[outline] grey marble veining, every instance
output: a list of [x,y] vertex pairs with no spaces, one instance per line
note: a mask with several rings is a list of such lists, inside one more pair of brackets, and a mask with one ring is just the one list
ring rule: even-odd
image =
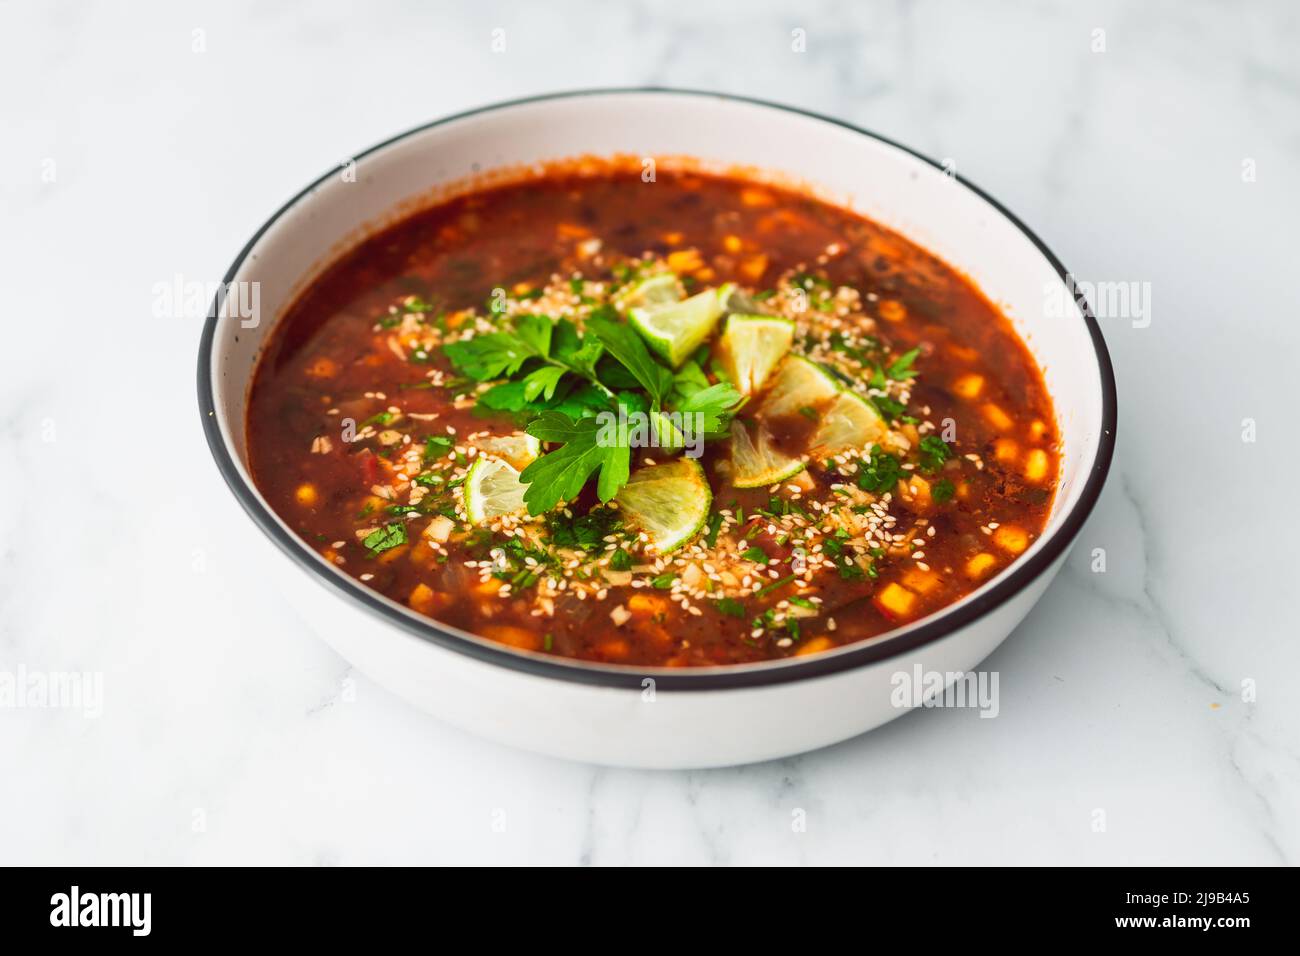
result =
[[[0,709],[0,863],[218,862],[899,863],[1300,863],[1300,646],[1291,602],[1297,592],[1294,394],[1300,347],[1295,269],[1300,172],[1300,11],[1281,3],[795,3],[325,4],[296,7],[257,4],[7,5],[0,11],[0,276],[8,335],[0,372],[0,667],[103,672],[103,716],[62,709]],[[924,710],[833,748],[776,763],[709,772],[653,773],[592,768],[506,750],[425,718],[364,679],[318,641],[274,589],[276,555],[244,552],[238,510],[214,470],[197,426],[192,380],[199,317],[154,315],[154,286],[175,276],[215,280],[264,217],[318,172],[400,129],[480,103],[555,89],[630,84],[704,87],[768,98],[843,117],[942,158],[1015,210],[1082,279],[1151,283],[1151,322],[1104,321],[1120,384],[1120,443],[1112,481],[1057,583],[987,665],[1001,673],[1001,715],[989,721],[967,711]],[[492,30],[506,30],[507,51],[491,52]],[[792,30],[805,30],[807,52],[791,51]]]

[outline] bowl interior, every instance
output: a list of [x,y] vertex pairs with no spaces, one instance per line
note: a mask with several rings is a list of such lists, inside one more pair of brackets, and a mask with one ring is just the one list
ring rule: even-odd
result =
[[[904,149],[827,120],[769,105],[712,96],[661,91],[621,91],[558,97],[505,105],[447,120],[391,140],[324,177],[286,206],[253,240],[226,282],[258,283],[260,310],[257,324],[226,317],[216,321],[210,367],[216,425],[242,479],[249,485],[244,428],[245,402],[260,349],[272,328],[300,290],[349,247],[401,216],[484,180],[517,177],[547,161],[583,156],[691,157],[704,166],[804,189],[894,229],[963,272],[1005,312],[1043,370],[1055,407],[1063,443],[1061,480],[1047,529],[1022,557],[970,596],[895,633],[902,633],[976,598],[1046,547],[1078,505],[1109,437],[1104,435],[1106,383],[1090,330],[1051,259],[1022,228],[974,190]],[[303,554],[336,576],[346,577],[304,545]]]

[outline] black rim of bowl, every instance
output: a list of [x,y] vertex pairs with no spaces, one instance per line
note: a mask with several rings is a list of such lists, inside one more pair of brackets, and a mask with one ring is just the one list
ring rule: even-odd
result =
[[[198,398],[206,439],[224,479],[248,515],[287,555],[323,582],[407,633],[445,649],[526,674],[595,686],[639,689],[648,676],[663,690],[708,690],[752,688],[833,675],[890,658],[944,638],[1001,606],[1038,578],[1070,546],[1093,509],[1107,477],[1114,451],[1117,411],[1116,385],[1111,361],[1098,323],[1085,299],[1077,299],[1094,348],[1102,396],[1101,429],[1095,459],[1080,498],[1039,551],[1012,568],[1009,574],[976,591],[967,603],[941,611],[906,630],[806,658],[701,668],[668,668],[609,665],[513,650],[485,639],[471,639],[385,599],[356,580],[328,566],[301,540],[283,527],[242,476],[216,422],[212,353],[221,301],[220,291],[209,311],[201,337],[198,360]],[[539,102],[595,96],[653,94],[708,98],[749,104],[803,116],[840,127],[898,149],[935,168],[944,168],[932,159],[890,139],[844,121],[799,108],[748,97],[698,90],[655,87],[628,87],[558,92],[492,104],[439,119],[399,134],[356,155],[357,161],[411,136],[475,115]],[[232,282],[261,236],[288,210],[338,172],[331,169],[279,208],[255,233],[235,259],[223,281],[223,290]],[[1005,207],[981,189],[958,175],[955,180],[990,204],[1029,239],[1065,282],[1068,271],[1038,236]]]

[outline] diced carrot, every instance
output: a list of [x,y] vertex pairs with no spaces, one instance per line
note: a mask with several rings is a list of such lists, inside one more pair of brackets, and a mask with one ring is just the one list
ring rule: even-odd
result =
[[472,585],[471,589],[478,597],[495,599],[498,595],[501,588],[504,582],[494,577],[490,576],[484,580],[481,580]]
[[1024,551],[1028,545],[1028,535],[1022,528],[1012,525],[1002,525],[993,532],[993,541],[1002,549],[1013,554],[1018,554]]
[[304,483],[297,487],[295,491],[295,498],[298,503],[305,507],[313,507],[317,502],[319,497],[316,487],[310,483]]
[[741,200],[744,205],[752,207],[769,206],[773,205],[775,201],[771,193],[767,191],[753,187],[745,187],[741,193]]
[[438,610],[445,606],[445,602],[450,596],[436,592],[426,584],[420,582],[411,592],[408,598],[408,604],[415,610],[423,614],[432,615]]
[[742,251],[743,247],[743,243],[740,237],[733,234],[729,234],[723,237],[722,243],[725,250],[729,253],[736,254]]
[[310,377],[321,379],[334,377],[338,373],[339,369],[337,362],[326,356],[319,356],[307,365],[306,372]]
[[1012,439],[999,439],[994,442],[994,456],[999,462],[1008,463],[1015,462],[1019,455],[1019,445]]
[[621,660],[626,658],[630,652],[630,648],[628,642],[621,638],[611,638],[603,641],[596,647],[600,654],[608,659],[615,660]]
[[673,231],[662,234],[661,238],[666,245],[673,246],[679,245],[683,241],[684,237],[681,232]]
[[667,598],[641,593],[630,596],[627,602],[628,609],[636,614],[653,615],[666,612],[668,608]]
[[880,610],[888,616],[896,619],[908,616],[913,610],[916,596],[909,590],[894,582],[890,582],[874,596],[873,601]]
[[984,576],[986,572],[996,564],[997,560],[992,554],[981,552],[968,559],[965,570],[967,575],[973,579],[978,579]]
[[410,544],[402,544],[387,550],[376,556],[375,560],[382,564],[386,564],[391,563],[406,555],[410,549]]
[[820,653],[828,650],[834,647],[835,643],[827,636],[816,636],[800,643],[800,644],[795,652],[795,656],[803,656]]
[[502,624],[485,624],[478,627],[479,633],[488,638],[516,648],[536,651],[542,648],[542,635],[518,626]]
[[557,224],[556,229],[557,237],[564,240],[579,239],[588,238],[591,234],[590,230],[578,224],[561,222]]
[[891,322],[902,322],[907,316],[907,311],[905,306],[899,301],[890,299],[879,302],[878,311],[881,318]]
[[927,572],[917,568],[908,568],[901,576],[901,581],[907,588],[920,594],[927,594],[938,588],[940,582],[934,572]]

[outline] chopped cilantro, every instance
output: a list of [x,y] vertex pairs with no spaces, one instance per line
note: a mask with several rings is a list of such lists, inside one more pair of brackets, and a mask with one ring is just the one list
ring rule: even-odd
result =
[[737,599],[724,597],[716,602],[716,606],[719,612],[726,615],[741,618],[745,617],[745,612],[743,604]]
[[875,494],[883,494],[894,489],[904,473],[899,459],[883,451],[877,444],[872,448],[869,460],[864,462],[857,473],[856,482],[860,489]]
[[951,447],[938,436],[928,435],[922,438],[919,444],[919,451],[922,469],[928,472],[937,472],[952,455]]
[[392,522],[364,537],[362,545],[367,548],[372,556],[374,556],[406,543],[407,539],[405,525],[399,522]]

